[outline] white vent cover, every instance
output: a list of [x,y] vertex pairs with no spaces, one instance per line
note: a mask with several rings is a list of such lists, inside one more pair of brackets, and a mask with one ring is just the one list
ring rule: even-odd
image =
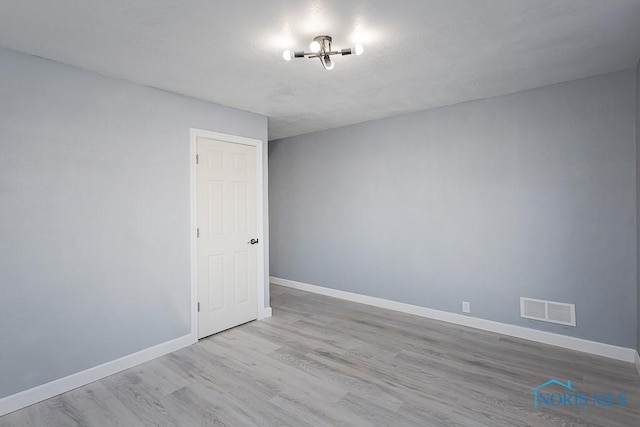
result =
[[562,303],[522,297],[520,299],[521,317],[531,319],[571,326],[576,326],[575,308],[575,304]]

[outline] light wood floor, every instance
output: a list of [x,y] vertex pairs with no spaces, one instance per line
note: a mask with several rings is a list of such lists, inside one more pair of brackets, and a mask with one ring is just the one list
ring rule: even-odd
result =
[[[0,426],[135,426],[139,425],[190,426],[220,425],[363,426],[367,425],[414,426],[640,426],[640,379],[633,365],[499,335],[275,286],[271,288],[273,318],[250,323],[205,339],[190,347],[0,418]],[[534,409],[531,388],[554,377],[563,382],[570,378],[576,390],[592,392],[625,392],[629,403],[623,407],[567,407]]]

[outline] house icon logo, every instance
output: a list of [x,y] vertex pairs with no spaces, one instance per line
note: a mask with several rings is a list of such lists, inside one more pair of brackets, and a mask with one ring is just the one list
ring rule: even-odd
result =
[[[577,391],[573,386],[571,380],[568,380],[564,383],[555,378],[549,380],[531,389],[531,391],[534,395],[534,408],[538,408],[542,406],[550,406],[554,407],[563,406],[574,406],[578,407],[592,405],[592,406],[607,407],[625,406],[628,402],[625,392],[604,391],[590,393],[582,391]],[[551,385],[553,390],[543,390]]]
[[535,387],[531,390],[534,394],[534,408],[538,408],[539,404],[539,396],[543,396],[540,390],[550,385],[555,384],[573,392],[577,391],[571,386],[571,380],[567,380],[566,384],[554,378],[552,378],[546,382]]

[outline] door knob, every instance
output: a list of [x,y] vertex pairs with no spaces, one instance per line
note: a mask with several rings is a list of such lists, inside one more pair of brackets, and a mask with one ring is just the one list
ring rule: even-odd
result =
[[256,244],[260,241],[257,238],[255,239],[251,239],[248,243],[252,245]]

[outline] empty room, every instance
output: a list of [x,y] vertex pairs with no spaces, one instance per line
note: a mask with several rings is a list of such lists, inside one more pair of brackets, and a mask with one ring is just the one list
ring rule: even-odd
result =
[[640,24],[640,0],[495,0],[361,1],[0,0],[0,426],[45,426],[640,426]]

